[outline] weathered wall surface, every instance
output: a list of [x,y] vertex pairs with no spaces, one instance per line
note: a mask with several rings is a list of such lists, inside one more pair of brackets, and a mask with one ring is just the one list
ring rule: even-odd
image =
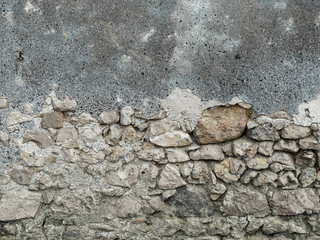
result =
[[[204,110],[194,126],[188,121],[183,125],[179,119],[171,120],[162,108],[155,116],[149,118],[130,107],[121,108],[120,114],[116,111],[103,111],[97,119],[88,113],[75,114],[77,102],[68,98],[59,101],[53,90],[44,103],[41,112],[36,114],[27,107],[23,112],[9,111],[6,118],[6,129],[0,132],[1,150],[16,149],[18,162],[9,164],[0,177],[0,239],[174,239],[251,239],[320,239],[320,199],[320,137],[319,122],[310,122],[309,126],[295,125],[295,117],[283,111],[268,115],[257,115],[250,105],[235,99],[229,105],[218,105]],[[1,101],[2,112],[8,108],[8,102],[4,97]],[[182,95],[193,94],[189,91],[176,90]]]
[[70,1],[0,0],[0,42],[1,46],[0,65],[0,95],[8,95],[15,105],[29,101],[41,103],[49,92],[52,82],[64,86],[56,92],[61,97],[67,95],[76,99],[80,109],[98,114],[107,108],[114,109],[128,105],[149,114],[156,112],[159,106],[159,98],[164,98],[177,87],[188,88],[204,100],[216,99],[220,101],[229,101],[233,96],[237,96],[253,104],[257,112],[273,112],[280,110],[296,111],[298,104],[316,97],[319,92],[319,50],[320,2],[308,0],[232,1],[220,0],[209,1],[203,0],[187,0],[165,1],[159,0],[141,1],[109,0],[105,2],[99,1]]
[[0,0],[0,155],[0,239],[198,239],[204,240],[235,239],[320,239],[320,190],[320,105],[319,64],[320,2],[308,0],[232,1],[215,0],[137,1],[33,1]]

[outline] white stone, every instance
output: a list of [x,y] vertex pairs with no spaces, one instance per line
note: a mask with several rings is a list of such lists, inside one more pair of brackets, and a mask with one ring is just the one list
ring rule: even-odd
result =
[[222,147],[218,145],[202,145],[200,149],[189,153],[191,159],[194,160],[213,160],[222,161],[224,158],[224,154],[222,150]]
[[173,163],[176,162],[184,162],[190,160],[189,156],[186,151],[182,150],[184,149],[170,148],[166,149],[166,150],[168,161]]
[[159,188],[162,189],[166,190],[169,189],[174,189],[181,186],[186,185],[186,182],[182,179],[180,175],[179,168],[174,164],[166,164],[160,176],[160,178],[158,184]]
[[257,170],[266,169],[267,169],[269,165],[268,162],[268,158],[266,157],[261,156],[257,156],[253,158],[250,158],[246,159],[246,163],[248,167],[248,168]]
[[131,187],[133,185],[137,182],[139,173],[138,169],[135,165],[131,164],[129,164],[124,167],[118,170],[119,171],[110,172],[106,173],[106,180],[109,184],[117,186],[127,187]]
[[69,118],[69,122],[74,125],[79,126],[81,126],[89,124],[96,122],[96,120],[89,114],[87,113],[83,113],[78,116],[72,116]]
[[65,96],[64,100],[62,101],[59,100],[56,96],[52,97],[52,106],[54,110],[62,112],[69,111],[73,111],[77,108],[77,104],[75,100],[70,100],[68,96]]
[[281,130],[281,137],[287,139],[298,139],[308,137],[311,133],[312,132],[310,128],[309,127],[301,126],[293,124],[291,124]]
[[127,107],[122,108],[120,112],[120,122],[121,124],[126,126],[131,124],[132,122],[131,118],[134,113],[134,110],[130,107],[127,106]]
[[101,123],[106,124],[113,124],[118,122],[120,118],[118,112],[116,111],[106,111],[102,112],[99,116],[99,120],[100,118]]
[[234,156],[241,157],[249,157],[251,158],[255,156],[258,150],[258,147],[259,145],[251,140],[245,137],[244,137],[237,139],[232,142],[233,152]]
[[23,114],[19,112],[11,112],[7,117],[7,127],[22,123],[30,121],[32,121],[32,117],[28,115]]
[[38,210],[42,201],[42,197],[41,193],[32,192],[23,190],[22,191],[10,192],[6,192],[2,197],[0,201],[0,221],[10,221],[19,219],[30,218],[34,217]]

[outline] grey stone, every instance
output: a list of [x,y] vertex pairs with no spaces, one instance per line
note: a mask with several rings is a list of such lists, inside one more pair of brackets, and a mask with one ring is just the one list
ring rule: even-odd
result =
[[287,139],[298,139],[308,137],[311,133],[311,129],[308,127],[301,126],[293,124],[289,124],[289,125],[281,130],[281,137]]
[[246,164],[248,168],[257,170],[266,169],[267,169],[269,165],[268,162],[268,158],[263,156],[259,156],[259,155],[253,158],[247,158],[246,160]]
[[120,117],[117,111],[106,111],[102,112],[99,116],[99,120],[100,118],[101,123],[106,124],[110,124],[108,125],[116,123],[119,121]]
[[26,122],[32,121],[32,117],[28,115],[20,113],[21,112],[12,112],[8,114],[7,119],[7,127],[9,127],[14,125],[19,124]]
[[306,166],[313,167],[315,165],[316,161],[316,156],[314,152],[310,151],[301,151],[301,153],[300,151],[296,157],[295,162],[295,163],[300,166]]
[[196,140],[199,144],[206,144],[222,142],[235,139],[243,135],[248,120],[250,116],[250,110],[241,107],[237,105],[231,106],[225,106],[219,107],[212,109],[208,109],[204,110],[193,133]]
[[284,190],[280,191],[280,190],[274,192],[269,200],[270,205],[271,203],[272,213],[275,215],[285,215],[289,216],[292,215],[296,215],[305,213],[308,214],[315,213],[319,213],[320,207],[319,198],[314,192],[311,188],[303,188],[305,189],[288,190]]
[[304,167],[306,168],[302,168],[298,178],[300,183],[302,187],[306,187],[312,184],[316,179],[316,169],[312,167]]
[[228,158],[217,164],[214,165],[213,170],[217,177],[227,183],[234,182],[238,181],[242,174],[246,169],[246,166],[244,162],[240,160],[233,158]]
[[259,173],[260,172],[252,170],[248,170],[242,175],[241,180],[241,182],[245,184],[246,184],[250,183],[253,179],[257,177]]
[[190,135],[180,130],[180,126],[177,122],[173,121],[161,121],[163,122],[158,122],[150,124],[149,129],[149,138],[150,142],[156,145],[163,147],[181,147],[190,145],[192,142]]
[[102,231],[107,232],[114,231],[115,229],[115,228],[109,225],[100,223],[91,223],[88,225],[90,229]]
[[200,235],[202,235],[206,234],[207,230],[207,229],[206,225],[202,224],[199,220],[198,218],[187,218],[182,228],[182,230],[187,236],[196,237]]
[[42,202],[42,197],[41,193],[37,193],[23,190],[15,192],[12,191],[8,192],[3,195],[0,201],[0,221],[11,221],[21,219],[34,217],[38,210]]
[[215,201],[216,200],[220,198],[222,194],[223,195],[226,191],[227,190],[226,186],[222,183],[217,182],[214,184],[210,184],[208,187],[208,192],[209,190],[211,200]]
[[309,225],[311,226],[312,230],[313,231],[317,234],[320,235],[320,218],[319,214],[314,214],[310,216],[309,215],[307,222],[308,220]]
[[127,106],[127,107],[122,108],[120,112],[120,121],[121,125],[125,125],[126,126],[131,124],[132,122],[131,118],[133,115],[134,114],[134,110],[130,107]]
[[263,224],[264,222],[263,218],[257,218],[253,216],[248,216],[249,223],[247,227],[246,228],[246,232],[248,232],[250,234],[257,232]]
[[107,135],[105,138],[107,143],[111,145],[113,145],[117,144],[120,140],[122,136],[123,131],[122,127],[118,124],[114,124],[112,125],[111,125]]
[[278,176],[277,174],[272,172],[268,170],[264,170],[266,171],[259,172],[258,177],[256,177],[253,181],[253,185],[256,186],[263,186],[269,184],[276,186],[275,181],[277,180]]
[[193,169],[194,163],[191,161],[187,161],[189,162],[186,162],[179,164],[179,168],[182,175],[182,176],[187,177],[191,175]]
[[129,164],[124,167],[118,170],[119,171],[110,172],[106,173],[106,181],[111,185],[126,187],[130,187],[136,183],[138,179],[139,172],[137,167],[136,166],[132,164]]
[[306,138],[304,138],[299,140],[299,145],[301,149],[306,150],[315,150],[319,151],[320,149],[320,144],[318,140],[314,136],[310,136]]
[[65,96],[64,100],[60,101],[58,98],[54,97],[52,99],[52,105],[53,109],[60,112],[75,111],[77,107],[77,103],[76,100],[72,100],[67,96]]
[[24,185],[29,185],[35,172],[34,169],[26,167],[19,165],[14,165],[10,171],[10,175],[11,179],[19,184]]
[[295,169],[294,165],[294,161],[292,156],[290,154],[281,152],[275,152],[272,156],[268,158],[268,162],[269,164],[278,163],[283,165],[287,167],[287,170],[293,170]]
[[233,150],[233,155],[239,157],[249,157],[251,158],[255,156],[258,150],[258,147],[259,145],[246,137],[242,137],[242,138],[237,139],[232,142]]
[[191,174],[192,180],[188,180],[189,183],[203,184],[207,182],[209,179],[209,170],[207,165],[206,162],[202,161],[195,161],[193,167]]
[[166,189],[164,190],[170,189],[174,189],[181,186],[186,185],[186,182],[181,178],[180,174],[179,169],[176,165],[172,164],[166,164],[166,165],[161,173],[160,178],[158,184],[160,189]]
[[24,133],[23,138],[23,142],[21,143],[25,143],[31,141],[35,142],[40,148],[45,148],[50,147],[55,144],[54,140],[52,139],[47,131],[43,130],[28,130]]
[[285,140],[281,139],[281,140],[277,142],[274,146],[274,150],[276,150],[288,152],[295,153],[299,151],[299,146],[297,142],[293,140]]
[[58,130],[56,142],[61,143],[63,147],[70,148],[78,148],[78,144],[76,140],[78,139],[78,133],[76,129],[73,125],[69,124],[66,124],[65,126]]
[[215,216],[211,218],[212,223],[208,226],[208,234],[211,235],[219,235],[226,236],[230,234],[232,225],[228,222],[226,218],[221,216]]
[[293,220],[283,220],[277,217],[269,217],[265,219],[262,229],[262,232],[269,235],[271,234],[282,233],[296,233],[303,234],[307,233],[305,224],[301,221],[296,222]]
[[189,160],[190,160],[188,153],[185,150],[176,148],[168,148],[166,150],[168,161],[172,163],[177,162],[185,162]]
[[115,204],[111,207],[113,207],[113,211],[115,211],[117,216],[121,218],[126,218],[135,217],[143,214],[142,209],[142,204],[140,199],[136,197],[132,196],[125,196],[118,199],[116,199]]
[[271,213],[266,196],[260,192],[249,189],[243,187],[235,188],[228,189],[223,199],[220,209],[222,212],[229,216],[240,216],[253,215],[257,217],[263,217]]
[[181,217],[203,217],[212,216],[214,212],[213,206],[211,200],[203,189],[182,188],[178,189],[176,194],[167,200],[168,204],[175,207],[175,212],[176,216]]
[[45,129],[52,128],[58,129],[62,127],[64,123],[64,114],[60,112],[54,111],[56,112],[44,113],[40,116],[42,117],[41,127]]
[[273,154],[273,150],[274,142],[270,141],[263,141],[259,143],[259,145],[258,152],[263,155],[267,156],[271,156]]
[[224,154],[222,150],[222,147],[218,145],[203,145],[198,149],[189,153],[191,159],[194,160],[215,160],[220,161],[224,159]]
[[182,220],[175,218],[157,218],[153,217],[150,220],[151,225],[152,223],[152,227],[157,235],[157,236],[164,237],[170,237],[172,236],[178,231],[182,228]]
[[169,190],[163,191],[162,196],[164,200],[168,199],[169,198],[175,194],[176,192],[175,188],[174,190]]
[[280,111],[273,113],[268,116],[271,117],[273,119],[282,119],[293,120],[293,116],[285,111]]
[[278,141],[280,138],[280,136],[276,129],[273,127],[272,123],[263,123],[254,128],[250,129],[248,129],[247,134],[249,137],[259,141]]
[[[287,187],[284,189],[296,188],[298,185],[298,180],[294,174],[294,173],[290,171],[286,171],[279,174],[277,181],[278,185],[282,187]],[[289,184],[289,188],[288,186]]]

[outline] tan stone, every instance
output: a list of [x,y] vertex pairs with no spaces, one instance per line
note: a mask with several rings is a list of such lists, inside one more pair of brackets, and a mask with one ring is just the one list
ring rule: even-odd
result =
[[24,191],[10,192],[5,193],[0,202],[0,221],[10,221],[19,219],[30,218],[34,217],[37,212],[40,205],[42,201],[42,197],[41,193],[30,192],[23,190]]
[[33,130],[27,130],[23,136],[23,142],[21,143],[25,143],[31,141],[35,142],[40,148],[46,148],[51,146],[55,144],[54,140],[52,139],[47,131],[41,130],[37,130],[31,131]]
[[172,164],[167,164],[163,170],[160,177],[159,182],[158,184],[160,189],[166,189],[164,190],[170,189],[174,189],[181,186],[186,185],[186,182],[181,178],[180,174],[179,169],[176,165]]
[[0,109],[9,108],[9,104],[8,100],[4,97],[1,97],[0,100]]
[[77,108],[77,104],[75,100],[71,100],[67,95],[63,101],[61,101],[55,97],[55,98],[52,99],[52,105],[54,110],[62,112],[69,111],[73,111]]
[[44,113],[42,115],[42,120],[41,124],[42,128],[48,129],[49,128],[55,128],[57,129],[62,127],[64,122],[64,117],[63,113],[54,111],[56,112]]
[[30,121],[32,121],[32,117],[28,115],[23,114],[19,112],[11,112],[7,117],[7,127],[22,123]]
[[173,121],[164,121],[162,122],[157,122],[150,125],[149,138],[150,142],[156,145],[163,147],[178,147],[187,146],[191,144],[192,140],[189,134],[184,132],[180,130],[180,126],[177,122]]
[[238,181],[244,171],[245,171],[246,167],[245,163],[240,160],[233,158],[228,158],[219,163],[220,164],[215,164],[213,170],[217,177],[227,183],[234,182]]
[[216,108],[212,109],[208,109],[203,112],[193,133],[196,140],[199,144],[205,144],[223,142],[235,139],[243,135],[247,123],[250,117],[250,109],[246,109],[236,105],[233,106],[223,106]]

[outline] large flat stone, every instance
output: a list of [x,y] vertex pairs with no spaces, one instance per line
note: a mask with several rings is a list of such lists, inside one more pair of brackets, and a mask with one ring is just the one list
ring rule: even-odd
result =
[[19,219],[30,218],[34,217],[38,210],[42,201],[42,197],[41,193],[37,193],[23,190],[24,191],[10,192],[5,193],[0,202],[0,221],[10,221]]
[[237,105],[231,106],[222,106],[217,108],[204,110],[193,133],[196,140],[199,144],[217,143],[235,139],[243,135],[248,120],[250,116],[250,109],[246,109],[241,107]]
[[230,216],[240,216],[253,215],[257,217],[263,217],[271,213],[266,196],[258,191],[253,190],[248,188],[236,188],[232,189],[229,189],[223,199],[222,205],[220,208],[221,211]]

